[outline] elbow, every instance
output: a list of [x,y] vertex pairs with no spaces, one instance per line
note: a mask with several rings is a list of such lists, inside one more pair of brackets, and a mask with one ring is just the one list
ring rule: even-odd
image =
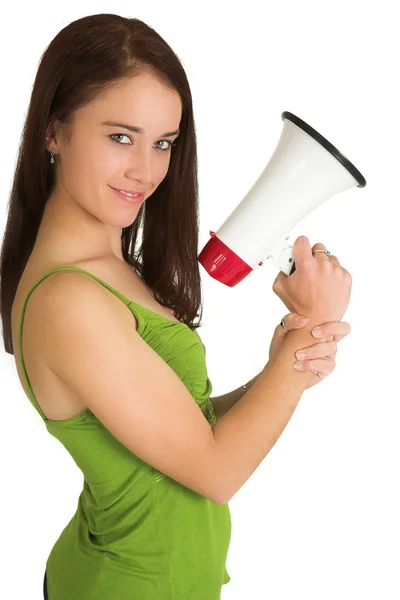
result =
[[232,498],[228,498],[228,496],[226,495],[222,496],[218,496],[216,500],[215,499],[215,503],[220,505],[227,504],[230,500]]
[[228,500],[224,499],[226,500],[222,500],[215,502],[215,503],[219,505],[227,504],[230,501]]
[[219,486],[217,490],[214,490],[213,498],[213,502],[220,505],[225,504],[226,504],[230,501],[231,497],[226,491],[225,489],[221,489],[222,487],[223,486]]

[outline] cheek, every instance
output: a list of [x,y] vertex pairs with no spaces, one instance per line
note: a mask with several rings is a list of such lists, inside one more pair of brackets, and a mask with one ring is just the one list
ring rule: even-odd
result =
[[170,161],[171,160],[165,159],[165,161],[160,162],[156,167],[154,173],[154,179],[156,184],[158,185],[163,181],[167,174],[169,169]]
[[114,174],[118,175],[123,165],[122,154],[111,146],[112,142],[109,144],[106,143],[98,148],[93,152],[93,162],[92,167],[95,172],[103,174],[103,178]]
[[62,184],[66,191],[70,195],[81,203],[83,199],[88,197],[88,193],[92,185],[93,178],[92,169],[93,167],[92,160],[88,154],[80,149],[69,148],[68,152],[64,153],[62,161],[60,165],[60,176]]
[[108,157],[106,149],[101,144],[89,143],[90,135],[88,134],[85,139],[70,146],[65,162],[65,177],[73,186],[75,191],[80,190],[82,194],[86,195],[92,193],[100,186],[112,164],[112,156]]

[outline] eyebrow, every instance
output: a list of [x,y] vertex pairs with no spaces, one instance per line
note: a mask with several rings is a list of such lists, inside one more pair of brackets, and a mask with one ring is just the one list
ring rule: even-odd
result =
[[[144,129],[136,126],[126,124],[113,121],[105,121],[101,123],[103,125],[120,127],[125,128],[133,132],[142,134],[144,133]],[[161,134],[161,136],[168,136],[179,135],[180,132],[179,128],[178,130]]]

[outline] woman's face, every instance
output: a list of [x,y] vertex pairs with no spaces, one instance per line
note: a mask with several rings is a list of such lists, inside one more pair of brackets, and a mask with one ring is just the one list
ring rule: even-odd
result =
[[[101,98],[76,111],[68,132],[68,138],[57,133],[54,141],[47,146],[49,150],[55,150],[56,188],[74,204],[75,203],[106,225],[120,229],[131,225],[142,203],[130,204],[122,200],[112,189],[145,191],[144,201],[155,191],[166,175],[170,164],[171,144],[178,136],[163,134],[179,130],[182,106],[179,95],[174,91],[168,89],[151,74],[143,74],[107,90]],[[134,132],[122,126],[106,124],[112,122],[143,128],[143,133]]]

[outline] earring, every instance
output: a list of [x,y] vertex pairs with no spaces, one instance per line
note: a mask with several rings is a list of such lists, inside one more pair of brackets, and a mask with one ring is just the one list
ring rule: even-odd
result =
[[54,159],[54,151],[51,151],[51,154],[50,163],[54,164],[55,160]]

